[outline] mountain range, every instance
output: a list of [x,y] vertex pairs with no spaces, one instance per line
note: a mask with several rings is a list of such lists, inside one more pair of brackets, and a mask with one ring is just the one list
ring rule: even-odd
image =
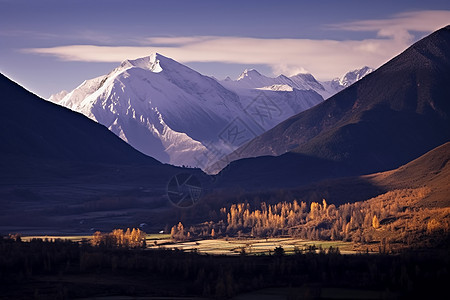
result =
[[[0,175],[0,204],[2,208],[0,215],[0,233],[15,230],[23,232],[45,232],[51,234],[57,228],[57,232],[87,232],[93,228],[111,229],[115,226],[137,226],[144,222],[153,228],[161,228],[164,221],[160,217],[163,208],[165,214],[174,209],[167,200],[167,185],[172,176],[182,173],[196,174],[202,183],[210,184],[210,179],[198,170],[179,168],[164,164],[136,150],[102,125],[77,112],[44,100],[29,92],[1,74],[0,79],[1,127],[0,138],[5,142],[0,145],[0,167],[2,171]],[[121,68],[132,69],[127,71],[115,70],[124,76],[122,83],[126,82],[127,74],[143,72],[142,64],[147,65],[151,72],[158,72],[157,64],[152,69],[150,58],[142,60],[125,62]],[[85,90],[90,86],[108,84],[108,78],[104,77],[100,80],[87,81],[82,85]],[[215,79],[204,78],[219,91],[231,94],[231,101],[235,94],[226,90]],[[74,99],[76,93],[63,92],[54,96],[53,100],[60,99]],[[293,88],[294,93],[313,96],[321,101],[321,97],[312,91],[301,91]],[[130,67],[133,63],[142,67]],[[167,62],[160,65],[167,66],[171,61]],[[267,91],[263,96],[275,92]],[[115,105],[104,105],[111,108]]]
[[374,71],[374,69],[366,66],[362,68],[350,71],[339,78],[336,78],[330,81],[324,81],[320,82],[316,80],[312,74],[306,73],[300,73],[296,75],[288,77],[284,75],[279,76],[274,78],[265,76],[261,74],[255,69],[246,69],[235,81],[228,77],[220,83],[227,88],[233,90],[239,94],[242,94],[246,90],[251,89],[281,91],[293,91],[293,89],[304,90],[312,90],[316,92],[326,99],[349,86],[355,82],[361,79],[365,76]]
[[223,183],[258,187],[293,186],[328,178],[367,174],[396,168],[420,156],[450,139],[450,85],[450,25],[437,31],[416,43],[378,69],[339,93],[310,109],[288,119],[244,145],[226,158],[226,162],[234,161],[218,175]]
[[[84,82],[77,90],[57,96],[67,105],[81,109],[93,119],[111,122],[109,128],[81,114],[39,98],[2,75],[0,79],[1,128],[0,137],[5,143],[0,144],[0,206],[0,226],[5,232],[12,228],[56,228],[83,233],[97,227],[136,226],[144,222],[153,228],[161,228],[168,219],[180,220],[181,216],[195,215],[195,220],[202,220],[217,203],[206,201],[195,209],[178,213],[167,201],[168,182],[175,174],[195,172],[200,179],[211,179],[198,170],[175,167],[162,163],[136,150],[117,136],[140,128],[132,122],[149,123],[158,120],[158,133],[172,135],[164,118],[189,123],[177,114],[187,113],[195,120],[194,116],[221,118],[222,126],[228,126],[228,132],[241,131],[236,123],[232,129],[226,116],[220,115],[218,107],[234,113],[239,121],[250,115],[242,103],[250,93],[256,93],[262,103],[274,101],[266,95],[282,93],[298,93],[318,98],[320,103],[284,121],[238,148],[232,155],[250,156],[232,162],[214,178],[215,190],[210,199],[224,191],[236,198],[234,191],[258,191],[262,193],[277,189],[298,189],[303,197],[312,193],[314,200],[324,192],[331,203],[341,204],[347,201],[360,201],[394,189],[416,188],[425,185],[431,189],[433,197],[424,198],[424,205],[447,207],[450,116],[450,25],[416,43],[375,71],[360,79],[357,72],[348,76],[349,80],[361,79],[323,102],[318,92],[287,87],[287,78],[298,85],[324,85],[308,76],[281,77],[284,81],[267,86],[264,76],[248,69],[240,79],[223,84],[157,54],[133,61],[126,61],[107,76]],[[207,133],[210,128],[193,124],[194,131],[209,137],[212,143],[225,143],[214,131],[223,130],[214,119],[209,121],[214,133]],[[263,87],[238,87],[249,84],[256,77]],[[139,113],[153,111],[155,120]],[[155,91],[162,87],[161,98],[153,98]],[[183,141],[188,135],[180,130],[178,137]],[[251,126],[259,126],[256,118]],[[201,107],[196,101],[204,101]]]
[[[368,66],[348,73],[342,77],[328,82],[320,83],[310,74],[300,74],[290,77],[282,75],[275,78],[266,77],[255,70],[245,70],[236,81],[230,79],[219,81],[199,73],[165,56],[156,53],[149,56],[133,60],[126,60],[108,74],[84,82],[74,90],[70,92],[63,91],[51,96],[49,100],[83,114],[105,126],[136,149],[162,162],[177,165],[187,165],[208,170],[211,165],[240,146],[288,118],[321,102],[327,97],[339,91],[372,71]],[[238,136],[236,130],[245,133]]]

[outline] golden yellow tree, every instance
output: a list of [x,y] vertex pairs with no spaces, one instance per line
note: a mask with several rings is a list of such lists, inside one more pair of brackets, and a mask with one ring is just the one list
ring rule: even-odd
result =
[[378,219],[376,215],[375,214],[372,220],[372,224],[373,228],[378,229],[380,226],[380,224]]
[[102,240],[102,235],[100,231],[96,231],[92,237],[91,242],[92,245],[95,246],[99,246]]

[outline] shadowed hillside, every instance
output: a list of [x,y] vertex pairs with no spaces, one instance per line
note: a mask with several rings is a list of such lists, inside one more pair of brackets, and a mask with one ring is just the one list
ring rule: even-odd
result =
[[[274,128],[245,145],[229,158],[232,159],[265,155],[282,155],[276,158],[262,157],[235,161],[222,171],[222,179],[225,184],[239,185],[243,181],[249,186],[259,183],[263,186],[296,186],[313,181],[306,174],[314,174],[318,171],[326,170],[319,175],[322,179],[344,176],[366,174],[396,168],[416,158],[430,150],[450,140],[450,84],[450,27],[445,27],[418,42],[378,69],[353,85],[322,103],[283,122]],[[259,182],[256,177],[265,179]]]
[[0,74],[0,141],[0,208],[0,232],[13,232],[38,229],[47,231],[70,230],[74,232],[85,232],[95,227],[111,228],[120,224],[133,224],[147,222],[160,230],[161,224],[150,223],[151,214],[147,211],[158,207],[170,208],[166,195],[167,184],[172,176],[180,172],[195,172],[201,176],[201,171],[179,168],[163,164],[139,152],[120,139],[105,127],[80,114],[46,101],[27,91],[4,76]]

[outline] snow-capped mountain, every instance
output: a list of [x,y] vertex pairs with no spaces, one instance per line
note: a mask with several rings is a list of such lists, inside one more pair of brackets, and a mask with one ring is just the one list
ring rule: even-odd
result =
[[374,69],[366,66],[360,69],[356,69],[346,73],[346,74],[339,78],[336,78],[331,81],[325,82],[322,83],[324,87],[327,87],[329,91],[330,90],[335,90],[338,92],[351,85],[364,77],[374,71]]
[[219,82],[224,86],[238,93],[243,89],[254,89],[280,91],[292,91],[293,89],[304,90],[312,90],[318,93],[325,99],[330,97],[359,80],[374,70],[366,66],[362,68],[351,71],[339,78],[336,78],[330,81],[325,81],[321,82],[316,80],[312,74],[306,73],[302,73],[289,77],[282,75],[274,78],[265,76],[253,69],[246,69],[236,80],[232,80],[228,77],[224,80]]
[[66,90],[62,90],[61,92],[51,95],[48,100],[51,102],[57,103],[58,102],[62,100],[68,93]]
[[286,89],[240,89],[240,93],[225,87],[213,78],[205,76],[171,59],[159,54],[133,60],[126,60],[108,74],[84,82],[61,99],[61,95],[51,97],[52,101],[79,112],[104,125],[117,135],[142,152],[163,162],[178,165],[186,165],[204,168],[260,134],[273,127],[285,119],[322,101],[322,97],[312,90]]
[[242,89],[251,89],[274,90],[276,91],[281,89],[285,91],[288,86],[292,89],[305,90],[311,90],[315,91],[321,95],[327,95],[324,87],[310,74],[298,74],[291,77],[287,77],[283,75],[274,78],[265,76],[253,69],[246,69],[236,80],[232,80],[229,78],[219,82],[224,86],[238,92]]
[[347,87],[351,85],[355,82],[361,79],[365,76],[374,71],[374,69],[366,66],[365,67],[351,71],[347,73],[342,77],[339,80],[339,85],[342,86]]

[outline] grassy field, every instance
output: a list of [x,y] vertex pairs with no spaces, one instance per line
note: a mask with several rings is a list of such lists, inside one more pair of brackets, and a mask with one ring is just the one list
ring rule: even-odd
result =
[[356,254],[352,243],[337,241],[314,241],[295,238],[278,238],[256,239],[222,239],[212,239],[181,242],[175,242],[169,239],[161,239],[157,241],[147,241],[147,248],[154,248],[177,249],[185,251],[195,251],[199,253],[222,255],[240,255],[244,250],[247,255],[267,255],[273,253],[274,248],[282,246],[286,254],[293,254],[297,251],[301,251],[307,249],[313,245],[318,248],[328,249],[329,247],[338,248],[342,254]]
[[[250,239],[243,239],[227,238],[198,240],[194,241],[177,242],[172,240],[169,234],[147,234],[146,241],[148,249],[178,249],[184,251],[195,251],[199,253],[218,255],[240,255],[244,250],[247,255],[268,255],[272,253],[275,248],[281,246],[284,250],[286,254],[293,254],[297,251],[303,251],[307,249],[311,246],[320,247],[326,250],[331,247],[340,249],[341,254],[353,254],[357,253],[354,248],[352,243],[339,241],[314,241],[288,237],[284,238]],[[42,235],[40,236],[28,236],[22,237],[22,241],[29,241],[35,238],[51,240],[58,239],[66,239],[75,242],[79,242],[83,240],[88,240],[92,237],[90,235],[58,236],[52,236]]]

